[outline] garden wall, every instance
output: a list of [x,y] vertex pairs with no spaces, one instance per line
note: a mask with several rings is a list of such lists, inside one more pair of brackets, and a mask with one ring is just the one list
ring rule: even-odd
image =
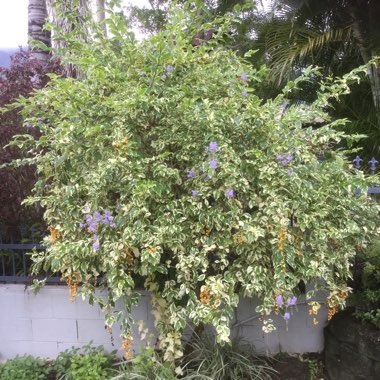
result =
[[[114,328],[112,335],[104,329],[103,315],[98,306],[92,306],[78,297],[74,302],[70,304],[68,288],[64,286],[46,286],[36,295],[23,285],[9,284],[1,284],[0,289],[0,360],[12,358],[17,355],[30,354],[37,356],[54,358],[58,353],[72,347],[83,346],[91,341],[95,345],[102,345],[108,350],[120,349],[121,344],[118,327]],[[288,323],[288,329],[282,317],[274,315],[271,317],[277,327],[276,331],[268,334],[262,333],[262,324],[255,310],[256,302],[251,299],[243,299],[235,314],[233,334],[241,336],[252,343],[262,353],[276,353],[281,351],[290,353],[319,352],[323,350],[323,329],[326,323],[327,311],[322,306],[317,317],[319,322],[317,326],[313,325],[312,317],[308,313],[309,307],[301,296],[297,307]],[[153,329],[153,317],[150,311],[149,293],[143,292],[140,302],[134,312],[134,320],[144,320],[145,324]],[[134,334],[134,351],[138,350],[141,343],[136,327]]]

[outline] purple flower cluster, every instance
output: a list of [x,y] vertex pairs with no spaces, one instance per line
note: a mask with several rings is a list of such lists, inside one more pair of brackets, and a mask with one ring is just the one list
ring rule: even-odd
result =
[[[213,141],[212,140],[206,148],[206,151],[209,155],[209,167],[211,170],[215,170],[218,168],[218,164],[217,153],[219,149],[217,142]],[[201,177],[206,181],[211,179],[211,178],[207,173],[204,168],[204,166],[199,166],[198,169],[202,172]],[[236,195],[235,194],[233,189],[227,189],[225,193],[227,197],[228,198],[232,198]],[[187,177],[189,179],[191,179],[197,176],[197,172],[193,169],[192,169],[188,172]],[[190,194],[194,197],[196,197],[199,193],[197,190],[193,189]]]
[[235,194],[234,195],[234,190],[232,189],[228,189],[225,194],[226,194],[227,198],[233,198]]
[[277,297],[276,295],[276,302],[277,306],[281,308],[282,307],[284,302],[283,299],[282,295],[278,295]]
[[95,233],[93,236],[94,242],[92,246],[94,250],[98,250],[100,247],[99,238]]
[[[277,295],[276,298],[276,305],[280,308],[282,308],[284,305],[284,300],[282,295]],[[293,296],[287,300],[287,307],[294,306],[297,304],[297,297],[295,296]],[[286,311],[283,316],[283,318],[287,321],[290,319],[291,315],[289,311]]]
[[197,174],[196,173],[194,169],[193,169],[189,171],[187,175],[187,178],[190,178],[188,179],[196,177]]
[[[287,153],[286,156],[281,155],[277,155],[277,160],[281,162],[282,166],[287,166],[290,161],[293,160],[293,156],[289,153]],[[292,174],[287,173],[290,175]]]
[[93,238],[94,242],[93,245],[93,249],[97,250],[100,248],[99,237],[95,234],[98,228],[99,224],[109,225],[111,228],[115,228],[116,224],[113,222],[114,218],[109,210],[104,211],[103,215],[97,211],[92,216],[89,212],[89,209],[86,205],[85,211],[87,214],[85,215],[86,223],[80,223],[80,228],[87,228],[89,232],[93,233]]
[[295,306],[297,303],[297,298],[298,297],[294,296],[290,298],[289,298],[287,302],[288,306]]
[[241,74],[241,78],[243,81],[247,81],[248,77],[249,76],[245,73],[243,73]]
[[174,71],[174,67],[170,65],[166,65],[168,66],[164,66],[165,70],[170,73],[172,73]]
[[210,153],[214,153],[218,151],[218,144],[215,142],[210,142],[208,150]]
[[218,162],[216,158],[215,158],[211,160],[210,161],[210,168],[214,170],[216,170],[217,166],[218,166]]

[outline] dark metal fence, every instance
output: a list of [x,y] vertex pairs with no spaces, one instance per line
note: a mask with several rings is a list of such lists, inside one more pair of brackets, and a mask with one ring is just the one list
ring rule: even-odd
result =
[[[40,243],[43,237],[46,233],[45,229],[35,227],[29,228],[24,226],[20,227],[6,226],[0,226],[0,283],[30,283],[35,277],[30,276],[31,259],[29,254],[34,250],[43,250],[44,248]],[[57,283],[59,280],[58,274],[49,278],[48,282]]]

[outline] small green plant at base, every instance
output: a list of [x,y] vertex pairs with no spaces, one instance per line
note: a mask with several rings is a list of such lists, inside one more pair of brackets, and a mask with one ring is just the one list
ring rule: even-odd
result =
[[253,346],[240,338],[232,339],[231,344],[219,345],[215,342],[215,337],[207,335],[199,337],[195,335],[189,343],[191,352],[183,358],[183,370],[185,374],[185,379],[203,379],[224,380],[247,379],[245,380],[258,379],[262,380],[271,379],[276,375],[276,371],[269,366],[266,362],[258,357]]
[[19,356],[0,365],[0,380],[47,380],[52,372],[52,368],[50,364],[47,360],[30,356],[24,355],[26,356],[19,357]]
[[113,362],[115,359],[115,352],[108,354],[105,352],[102,346],[94,348],[87,344],[82,350],[83,354],[81,354],[79,348],[72,348],[71,350],[67,350],[59,354],[55,362],[54,368],[56,372],[57,379],[68,380],[105,380],[112,376],[112,371],[111,367]]
[[323,371],[323,364],[320,360],[316,359],[309,359],[308,362],[309,380],[314,380],[321,379],[321,375]]
[[120,366],[118,375],[112,378],[112,380],[128,380],[132,379],[147,380],[176,380],[177,378],[173,368],[170,363],[163,363],[156,352],[151,348],[144,348],[139,355],[138,355],[133,359],[123,363]]

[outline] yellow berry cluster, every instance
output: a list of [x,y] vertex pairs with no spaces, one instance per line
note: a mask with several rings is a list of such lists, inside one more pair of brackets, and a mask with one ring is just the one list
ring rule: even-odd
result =
[[[120,261],[127,264],[130,269],[133,266],[135,258],[133,253],[131,249],[127,248],[125,248],[122,250],[122,254],[119,258]],[[131,275],[131,272],[129,268],[128,273],[128,275]]]
[[128,337],[122,341],[122,347],[125,352],[125,354],[124,355],[127,360],[130,360],[132,357],[132,350],[131,346],[133,342],[133,338],[132,337]]
[[77,294],[77,288],[80,281],[80,278],[79,273],[76,272],[74,276],[74,278],[70,275],[69,274],[66,278],[66,282],[69,288],[70,294],[70,302],[72,303],[74,300]]
[[235,244],[240,245],[244,244],[246,241],[246,240],[243,233],[240,231],[236,233],[233,236],[233,240]]
[[318,321],[315,316],[318,315],[318,312],[320,308],[320,304],[317,302],[313,301],[313,302],[308,303],[311,307],[308,312],[309,312],[309,315],[313,315],[313,324],[314,326],[318,325]]
[[337,312],[339,308],[338,302],[337,302],[339,299],[344,300],[348,297],[348,292],[346,291],[337,291],[339,292],[335,294],[327,299],[328,316],[328,320],[331,320],[332,318]]
[[200,297],[200,301],[204,304],[208,304],[210,302],[210,298],[211,292],[206,286],[202,286],[201,288]]
[[61,236],[60,232],[55,228],[53,227],[49,227],[51,239],[54,244]]
[[278,249],[282,252],[284,249],[285,243],[287,236],[287,230],[284,228],[282,228],[278,235]]
[[153,254],[158,250],[154,247],[149,247],[148,250],[149,253]]
[[128,143],[129,141],[127,137],[125,138],[124,138],[122,142],[113,142],[113,144],[112,144],[115,149],[118,150],[121,148],[125,147]]

